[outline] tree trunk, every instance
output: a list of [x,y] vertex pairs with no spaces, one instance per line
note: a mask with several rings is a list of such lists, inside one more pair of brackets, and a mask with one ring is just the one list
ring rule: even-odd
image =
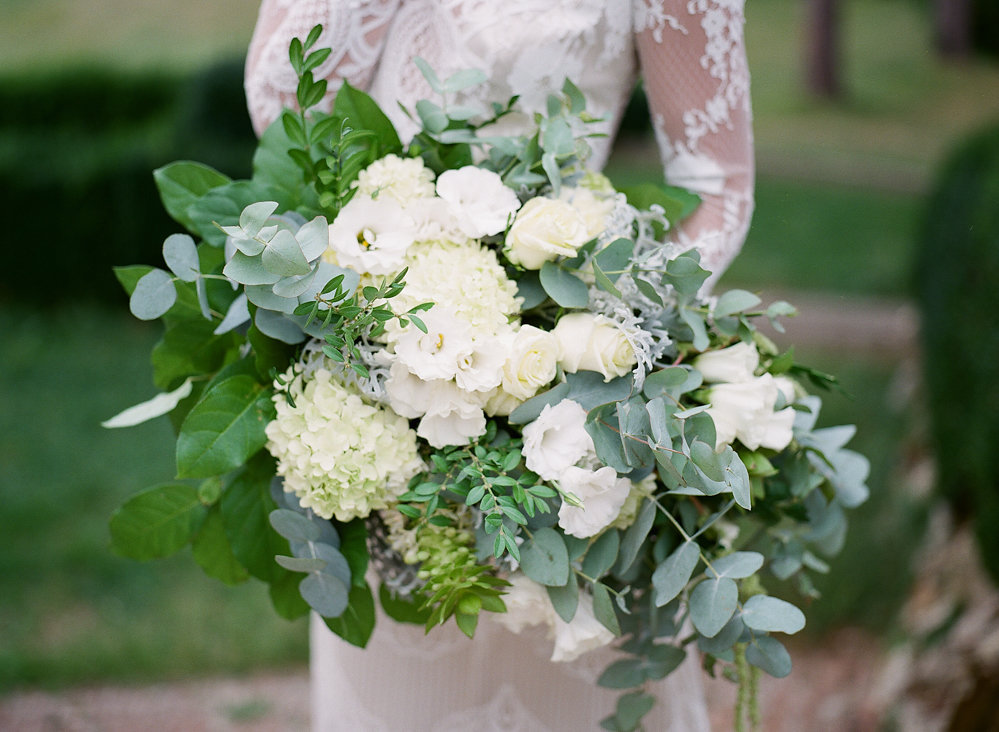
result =
[[[807,45],[806,54],[806,82],[808,90],[813,95],[825,98],[835,98],[841,94],[839,54],[839,0],[807,0],[808,13],[806,41]],[[949,0],[939,0],[944,3]]]
[[934,39],[938,52],[945,57],[955,59],[963,59],[969,56],[971,48],[971,2],[967,0],[934,0],[933,6],[934,20]]

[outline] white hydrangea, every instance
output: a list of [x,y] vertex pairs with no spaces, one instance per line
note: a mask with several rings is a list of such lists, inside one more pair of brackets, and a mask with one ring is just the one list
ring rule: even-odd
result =
[[454,315],[468,323],[478,337],[485,337],[503,330],[510,320],[518,315],[521,301],[517,296],[517,284],[508,278],[494,251],[471,239],[459,243],[438,241],[417,243],[407,251],[404,263],[409,268],[403,293],[389,301],[396,313],[401,313],[418,304],[432,302],[450,310]]
[[[348,521],[387,507],[398,496],[405,492],[408,480],[425,466],[417,453],[417,438],[405,419],[384,408],[366,403],[356,390],[337,381],[327,369],[319,368],[309,376],[286,374],[287,386],[279,386],[274,398],[277,416],[266,428],[268,450],[278,460],[277,473],[284,478],[285,491],[296,493],[302,506],[312,509],[320,517]],[[291,396],[295,406],[291,406],[285,392]]]
[[390,154],[372,163],[359,173],[355,185],[359,194],[372,198],[389,197],[405,207],[416,200],[431,198],[435,196],[434,173],[426,167],[421,158],[403,158],[394,154]]

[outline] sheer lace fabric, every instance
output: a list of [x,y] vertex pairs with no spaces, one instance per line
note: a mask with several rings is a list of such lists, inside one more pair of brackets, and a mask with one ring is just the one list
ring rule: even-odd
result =
[[737,254],[745,238],[753,208],[753,168],[749,77],[743,41],[743,0],[374,0],[264,0],[247,61],[246,95],[255,128],[260,132],[294,99],[295,77],[286,58],[291,37],[304,37],[317,22],[325,26],[321,43],[334,51],[316,73],[331,80],[327,104],[342,79],[369,91],[388,113],[404,138],[417,129],[396,103],[412,108],[417,100],[434,96],[411,59],[421,55],[441,76],[463,68],[479,68],[487,74],[489,82],[453,102],[504,100],[516,92],[527,114],[543,109],[548,90],[559,88],[566,76],[579,85],[589,100],[589,111],[602,118],[607,138],[594,140],[593,167],[602,167],[637,74],[643,76],[667,182],[699,192],[703,205],[669,237],[676,252],[695,247],[716,279]]
[[[709,287],[742,247],[753,208],[753,168],[749,79],[743,42],[743,0],[264,0],[247,59],[246,90],[251,117],[259,134],[294,98],[296,79],[286,58],[292,37],[304,38],[317,22],[325,26],[320,44],[334,50],[316,73],[330,80],[329,104],[342,79],[373,94],[405,139],[417,129],[396,102],[412,110],[417,100],[434,96],[411,59],[420,55],[443,77],[456,70],[478,67],[490,80],[450,103],[501,101],[517,93],[527,114],[544,109],[546,94],[570,77],[587,96],[589,112],[601,118],[607,137],[594,140],[591,166],[602,167],[636,78],[643,75],[666,181],[699,192],[703,203],[665,243],[677,252],[696,247],[713,274]],[[421,628],[398,626],[381,618],[368,650],[360,651],[338,640],[318,621],[312,627],[314,728],[321,730],[588,730],[614,708],[616,693],[593,688],[592,678],[614,656],[609,648],[568,665],[548,662],[552,644],[543,637],[515,635],[484,619],[473,643],[449,626],[424,638]],[[658,686],[659,702],[648,729],[694,731],[708,729],[697,663],[693,657]],[[579,677],[589,667],[590,678]]]

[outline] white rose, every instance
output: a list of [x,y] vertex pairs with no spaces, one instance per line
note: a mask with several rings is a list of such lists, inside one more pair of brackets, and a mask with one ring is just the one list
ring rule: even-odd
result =
[[794,410],[789,407],[778,412],[774,411],[779,391],[773,375],[765,374],[750,381],[717,384],[708,391],[710,405],[707,412],[716,426],[716,450],[738,438],[743,445],[752,450],[765,447],[777,450],[783,449],[791,441]]
[[594,450],[592,439],[585,429],[586,411],[576,402],[565,399],[554,406],[546,405],[536,420],[523,427],[523,453],[527,467],[546,480],[556,480],[566,468],[573,466]]
[[531,270],[540,270],[544,262],[554,260],[560,256],[569,257],[575,256],[579,248],[589,240],[586,223],[580,213],[567,202],[539,197],[527,201],[518,213],[506,237],[505,252],[510,261]]
[[488,394],[484,407],[485,413],[490,416],[509,416],[523,401],[503,390],[502,386],[495,389]]
[[575,373],[580,370],[588,370],[602,373],[606,382],[629,373],[637,362],[634,350],[623,331],[612,321],[604,316],[582,312],[568,314],[561,318],[552,332],[558,343],[560,365],[566,372]]
[[539,388],[553,381],[557,371],[558,344],[552,334],[532,326],[524,325],[516,333],[510,347],[510,353],[503,367],[502,389],[508,394],[523,401],[534,395]]
[[543,623],[550,626],[554,623],[554,610],[543,586],[529,579],[522,572],[514,572],[508,579],[511,585],[502,597],[506,607],[506,612],[495,615],[495,619],[512,632],[519,633],[525,628]]
[[574,506],[564,500],[558,512],[558,525],[568,534],[581,538],[587,538],[597,534],[615,520],[623,506],[631,490],[631,481],[626,478],[619,478],[615,470],[608,466],[592,471],[572,466],[565,469],[559,477],[558,483],[562,491],[573,494],[582,503],[582,507]]
[[571,662],[586,652],[605,646],[613,641],[615,636],[596,619],[593,609],[593,598],[589,593],[580,592],[577,608],[571,622],[565,623],[556,613],[553,618],[555,643],[551,660],[557,662]]
[[504,185],[498,174],[475,166],[466,166],[460,169],[444,171],[437,179],[437,194],[451,206],[460,227],[471,238],[476,239],[504,231],[510,218],[520,207],[520,202],[513,190]]
[[353,269],[362,274],[386,275],[395,273],[402,269],[406,251],[414,241],[412,223],[397,202],[390,199],[374,200],[368,198],[354,197],[340,212],[329,228],[330,248],[337,264]]
[[604,232],[606,228],[606,219],[614,209],[614,199],[596,195],[593,190],[585,187],[575,187],[563,186],[559,195],[559,199],[568,203],[579,212],[585,223],[587,234],[587,240],[595,238]]
[[755,345],[743,342],[723,349],[703,353],[695,358],[692,365],[701,373],[705,382],[742,382],[752,380],[759,365],[759,356]]

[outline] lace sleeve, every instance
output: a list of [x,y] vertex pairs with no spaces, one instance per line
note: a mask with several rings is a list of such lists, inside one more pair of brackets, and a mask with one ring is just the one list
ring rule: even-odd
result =
[[316,77],[330,80],[330,89],[324,102],[327,110],[333,94],[343,79],[363,89],[368,86],[380,56],[387,29],[400,0],[263,0],[247,57],[245,80],[247,102],[253,126],[258,135],[279,115],[283,107],[294,105],[297,80],[288,60],[288,46],[293,37],[305,38],[315,24],[323,24],[324,30],[317,47],[331,47],[333,51],[330,56],[315,72]]
[[702,254],[702,264],[714,273],[708,285],[713,284],[739,251],[745,239],[753,209],[754,168],[748,69],[743,38],[744,0],[635,0],[636,42],[654,127],[668,183],[696,191],[702,198],[702,206],[672,236],[681,251],[695,246]]

